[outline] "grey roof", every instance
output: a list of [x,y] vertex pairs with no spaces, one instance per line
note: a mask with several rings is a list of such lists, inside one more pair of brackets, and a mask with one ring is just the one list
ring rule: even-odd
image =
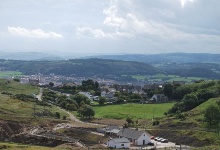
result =
[[113,131],[111,130],[115,129],[119,130],[119,126],[115,125],[111,125],[113,126],[108,126],[104,128],[103,129],[103,130],[108,131]]
[[144,133],[146,133],[146,135],[148,134],[144,131],[140,131],[128,128],[124,128],[120,130],[118,134],[119,136],[133,139],[137,139]]
[[115,133],[119,133],[120,130],[118,129],[114,129],[109,132]]
[[126,138],[114,138],[116,139],[111,139],[116,143],[130,143],[130,141]]

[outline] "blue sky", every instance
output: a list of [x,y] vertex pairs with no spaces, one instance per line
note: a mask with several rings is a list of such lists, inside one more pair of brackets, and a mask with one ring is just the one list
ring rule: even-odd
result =
[[87,53],[102,54],[132,53],[139,54],[168,53],[173,52],[213,53],[220,53],[220,8],[220,0],[0,0],[0,51],[14,52],[15,51],[29,52],[78,53],[85,54]]

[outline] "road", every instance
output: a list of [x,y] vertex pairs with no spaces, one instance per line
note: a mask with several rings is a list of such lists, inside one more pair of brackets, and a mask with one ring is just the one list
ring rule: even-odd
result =
[[38,95],[36,95],[36,97],[39,101],[43,101],[42,100],[43,89],[41,87]]
[[83,143],[78,140],[80,139],[76,139],[66,136],[60,136],[52,134],[44,134],[46,133],[42,134],[37,134],[39,130],[38,128],[34,128],[30,130],[30,134],[33,136],[44,137],[44,138],[58,140],[66,142],[74,143],[80,147],[82,148],[86,148],[85,144],[83,144]]

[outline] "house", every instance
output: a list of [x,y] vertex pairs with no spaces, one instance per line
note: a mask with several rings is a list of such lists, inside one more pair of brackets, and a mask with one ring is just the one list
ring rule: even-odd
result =
[[39,85],[40,80],[38,79],[29,79],[29,83],[32,85]]
[[114,92],[109,92],[103,91],[102,93],[101,91],[101,96],[106,98],[109,99],[113,99],[114,97]]
[[90,98],[94,101],[99,101],[99,96],[90,96]]
[[162,88],[164,86],[162,84],[158,83],[153,83],[155,84],[150,84],[144,85],[144,88],[147,89],[155,89]]
[[118,149],[123,148],[128,148],[129,150],[130,146],[130,141],[126,138],[116,138],[108,140],[107,144],[109,148],[114,148]]
[[122,129],[121,129],[117,135],[121,138],[126,138],[134,145],[145,145],[151,142],[151,140],[149,134],[144,131],[140,131],[128,128],[124,128]]
[[103,128],[99,128],[98,127],[97,132],[106,134],[109,133],[118,131],[117,134],[120,130],[118,125],[111,125]]
[[150,100],[150,101],[155,102],[164,102],[168,101],[168,97],[163,94],[154,94]]
[[91,96],[90,92],[79,92],[79,94],[83,95],[90,99],[91,101],[92,97],[91,99],[92,95]]

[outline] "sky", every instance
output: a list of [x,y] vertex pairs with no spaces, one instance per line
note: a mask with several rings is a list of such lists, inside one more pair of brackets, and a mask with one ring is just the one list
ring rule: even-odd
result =
[[99,54],[150,54],[178,52],[195,53],[220,53],[220,8],[220,0],[0,0],[0,51],[9,52],[39,52],[58,53]]

